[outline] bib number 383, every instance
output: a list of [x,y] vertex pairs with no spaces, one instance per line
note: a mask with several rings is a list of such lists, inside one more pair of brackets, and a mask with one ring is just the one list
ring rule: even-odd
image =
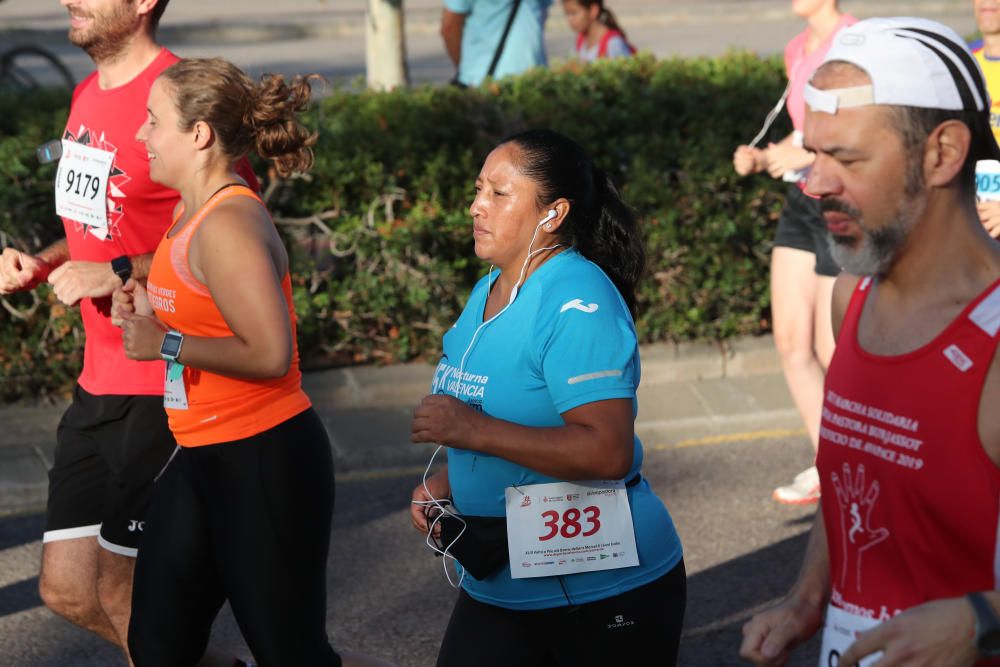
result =
[[506,513],[512,578],[525,578],[568,574],[633,566],[639,564],[628,497],[623,482],[596,481],[575,483],[563,482],[506,488]]
[[62,141],[63,150],[58,169],[55,188],[56,210],[57,214],[86,226],[91,233],[103,240],[108,236],[108,206],[107,199],[108,181],[114,159],[113,153],[67,140]]

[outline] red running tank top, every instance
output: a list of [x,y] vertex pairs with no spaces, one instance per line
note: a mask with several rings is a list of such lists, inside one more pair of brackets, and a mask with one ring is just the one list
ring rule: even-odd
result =
[[[267,430],[300,413],[312,404],[302,389],[297,346],[295,342],[296,322],[292,296],[290,275],[286,271],[281,284],[292,328],[293,352],[289,370],[284,377],[273,379],[242,379],[186,367],[183,371],[183,381],[189,408],[184,410],[167,408],[169,424],[179,445],[189,447],[229,442],[249,437]],[[169,230],[156,250],[148,279],[147,292],[157,317],[171,328],[192,336],[229,337],[234,335],[219,310],[206,286],[195,278],[188,265],[188,251],[192,237],[208,214],[221,203],[233,197],[252,197],[260,203],[260,199],[250,188],[234,186],[215,193],[177,234],[171,237]]]
[[872,281],[865,277],[852,295],[826,379],[817,463],[822,487],[821,502],[831,564],[832,605],[855,616],[883,620],[925,601],[998,588],[998,523],[1000,519],[1000,471],[984,451],[977,428],[982,387],[997,349],[1000,320],[1000,279],[968,306],[959,317],[926,346],[899,356],[877,356],[862,350],[857,339],[858,322]]
[[[71,259],[79,261],[107,262],[121,255],[135,256],[153,252],[170,222],[170,215],[178,200],[176,192],[150,180],[148,155],[145,146],[134,138],[145,117],[150,87],[163,70],[178,61],[178,57],[164,48],[146,69],[125,85],[106,90],[99,87],[96,71],[75,88],[63,139],[76,142],[114,155],[107,191],[108,230],[98,230],[68,218],[62,218]],[[91,394],[155,395],[163,392],[163,362],[135,362],[126,358],[122,345],[121,330],[110,323],[110,297],[81,299],[80,307],[85,333],[84,362],[79,384]]]

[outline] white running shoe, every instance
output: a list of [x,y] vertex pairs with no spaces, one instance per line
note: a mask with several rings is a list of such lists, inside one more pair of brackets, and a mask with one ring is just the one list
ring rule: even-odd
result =
[[772,497],[777,501],[784,504],[807,504],[819,502],[820,494],[820,482],[817,468],[813,466],[798,474],[790,485],[778,487],[773,492]]

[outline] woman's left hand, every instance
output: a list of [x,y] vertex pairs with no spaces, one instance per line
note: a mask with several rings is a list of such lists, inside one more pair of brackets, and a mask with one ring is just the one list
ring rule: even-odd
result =
[[127,358],[139,361],[157,360],[161,358],[160,349],[167,328],[154,316],[126,313],[121,313],[122,317],[121,325],[124,351]]
[[451,396],[439,395],[426,395],[415,410],[411,431],[411,441],[420,443],[433,442],[456,448],[469,449],[472,438],[484,418],[482,414],[471,408],[463,402]]

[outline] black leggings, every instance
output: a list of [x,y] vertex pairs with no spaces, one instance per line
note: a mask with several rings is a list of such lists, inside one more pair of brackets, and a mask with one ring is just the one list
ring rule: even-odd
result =
[[669,572],[653,582],[610,598],[576,606],[530,611],[515,611],[476,601],[463,590],[459,594],[438,656],[437,667],[507,667],[514,665],[521,667],[608,667],[614,665],[643,665],[672,666],[676,664],[686,602],[686,575],[682,561]]
[[195,664],[205,651],[214,617],[227,598],[256,662],[262,666],[338,666],[342,663],[328,642],[326,631],[326,567],[334,499],[333,467],[330,446],[324,427],[312,408],[265,432],[236,442],[181,449],[156,483],[145,532],[136,565],[128,643],[136,667],[183,667]]

